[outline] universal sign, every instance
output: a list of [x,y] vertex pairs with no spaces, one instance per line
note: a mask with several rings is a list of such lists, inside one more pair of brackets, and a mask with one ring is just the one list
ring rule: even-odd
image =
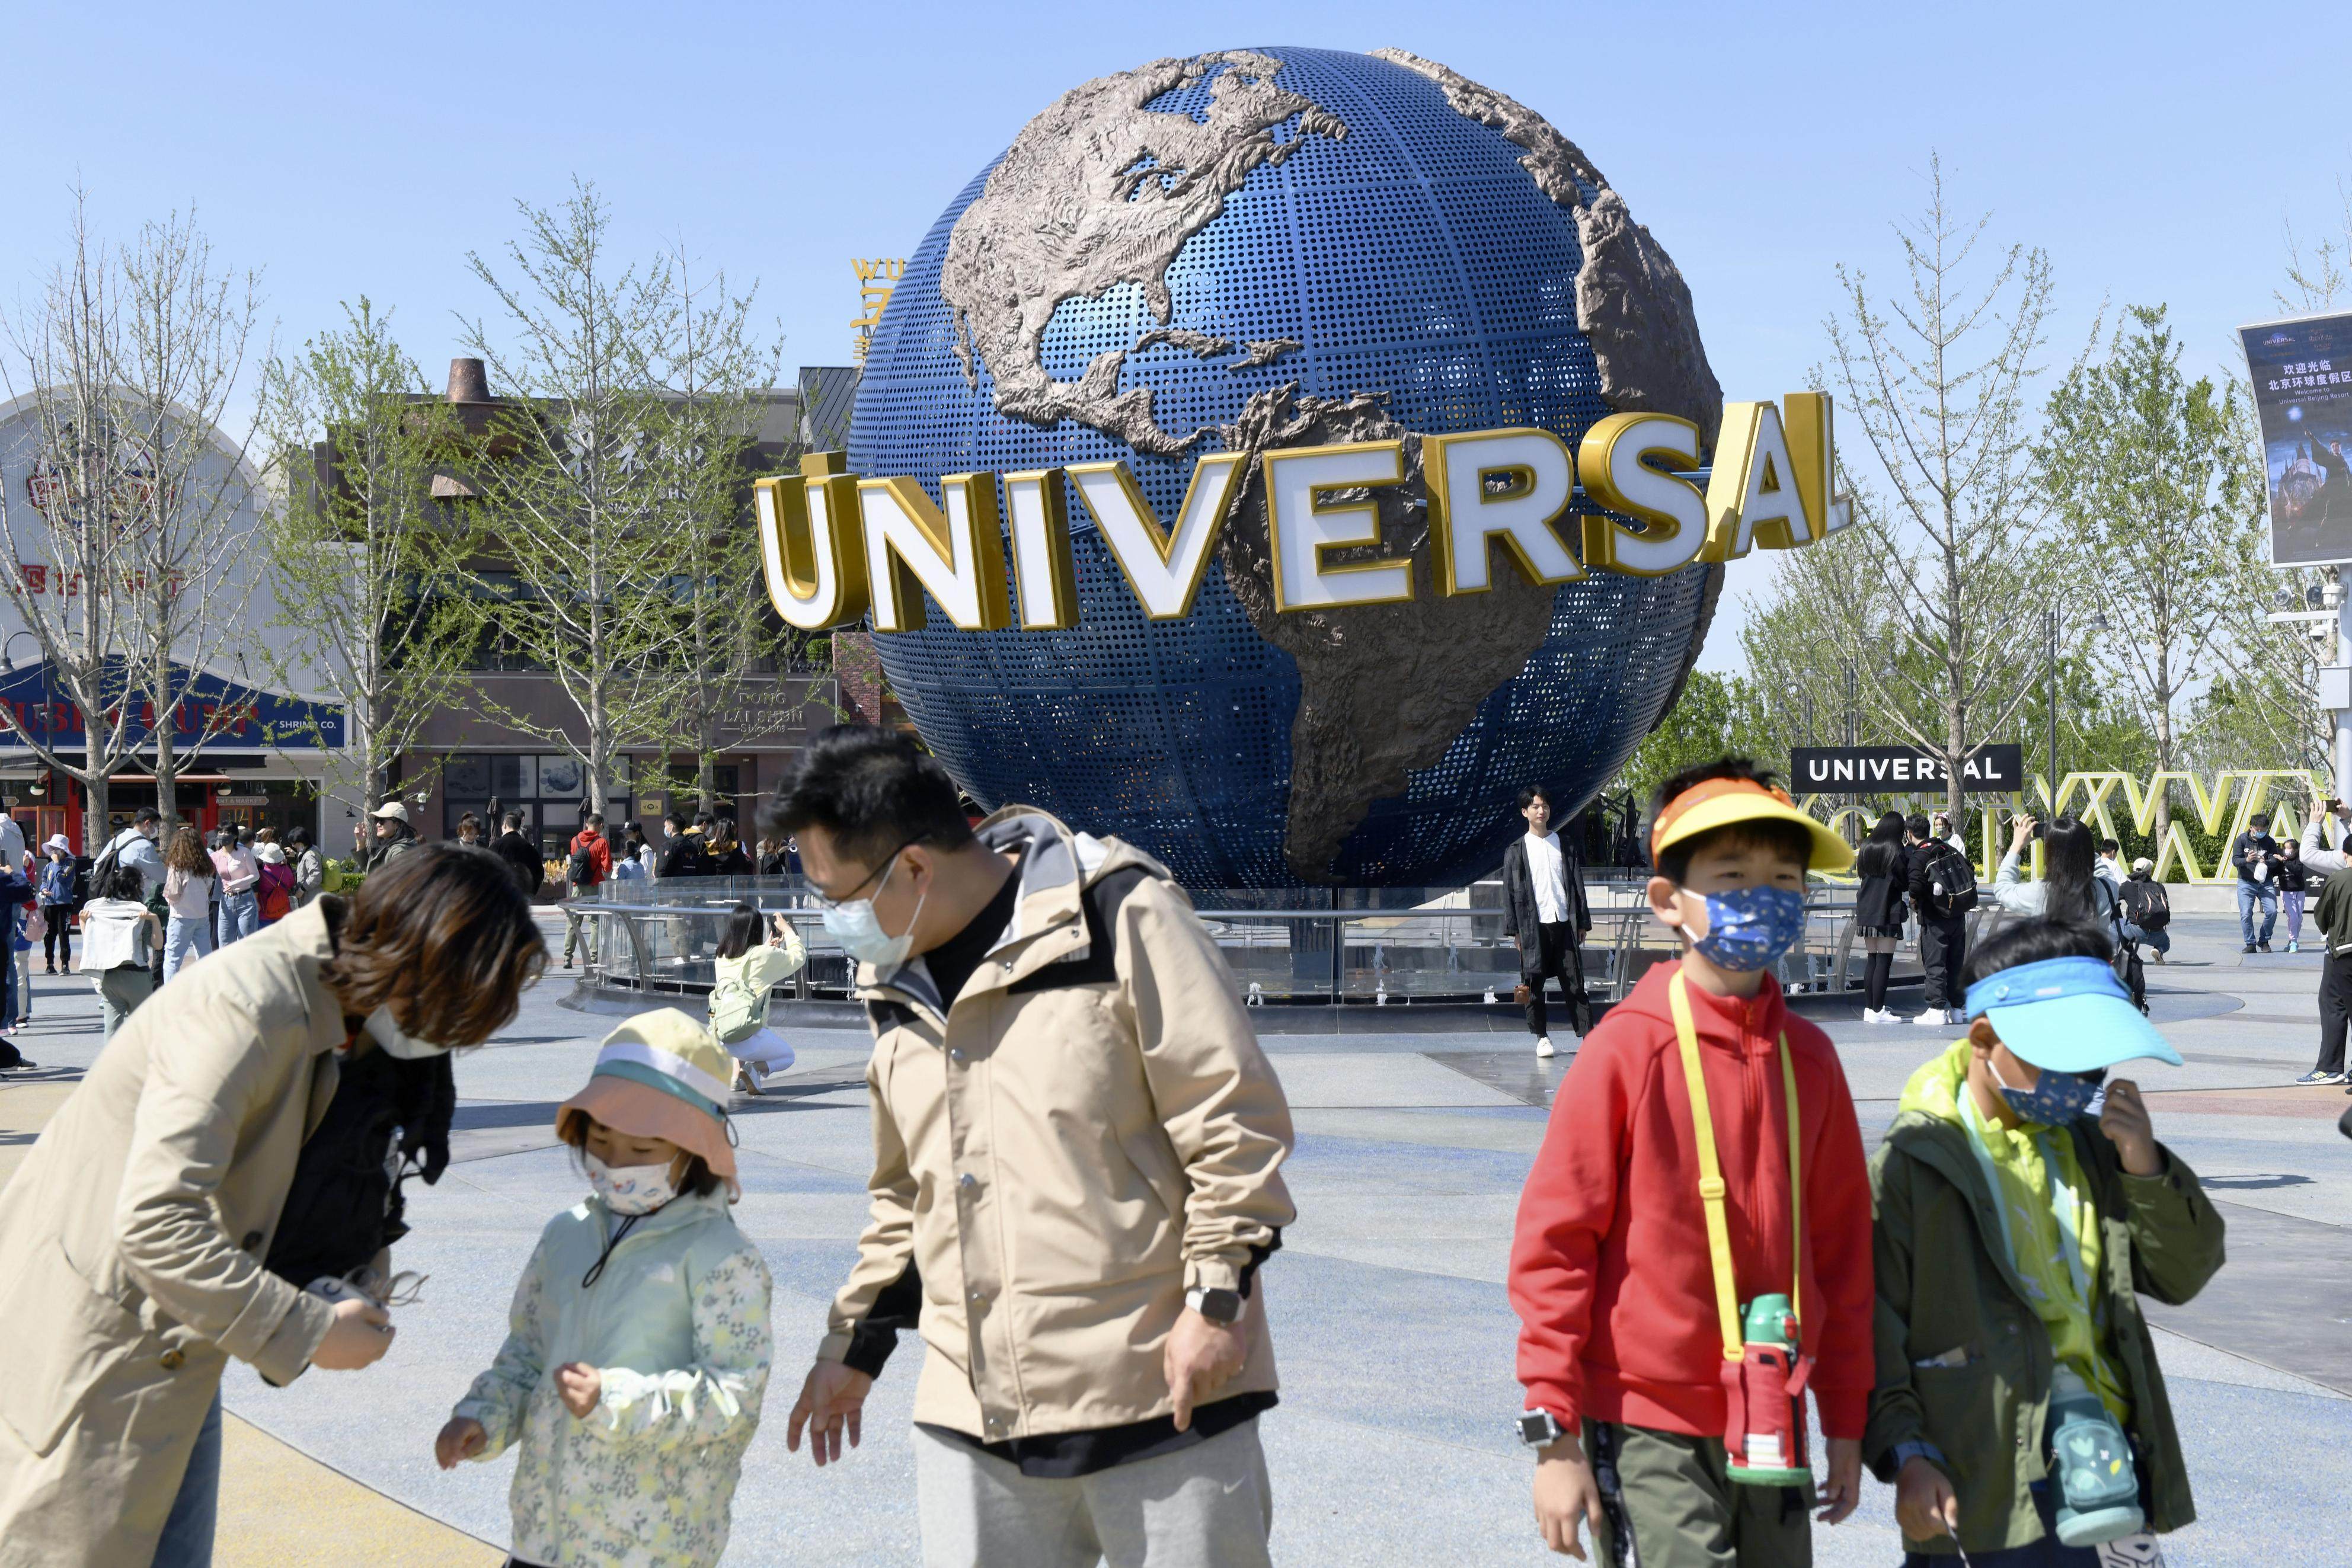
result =
[[[915,477],[851,476],[842,452],[803,457],[800,476],[761,478],[754,489],[766,583],[779,614],[806,632],[855,624],[870,612],[877,632],[923,629],[926,591],[957,628],[971,631],[1066,629],[1079,615],[1065,488],[1075,490],[1148,616],[1164,622],[1188,617],[1237,489],[1245,454],[1219,452],[1198,458],[1172,526],[1157,516],[1124,460],[1011,474],[960,473],[940,477],[938,506]],[[1574,581],[1592,570],[1658,577],[1696,561],[1725,562],[1756,548],[1787,549],[1813,543],[1847,524],[1848,501],[1832,495],[1835,474],[1831,397],[1801,392],[1780,401],[1727,404],[1712,467],[1703,487],[1686,474],[1700,463],[1699,429],[1688,420],[1660,413],[1617,413],[1597,422],[1575,451],[1545,429],[1514,428],[1421,437],[1433,570],[1440,593],[1454,598],[1489,591],[1496,544],[1511,568],[1537,585]],[[1401,440],[1266,450],[1262,457],[1275,603],[1286,613],[1409,601],[1416,592],[1409,559],[1330,560],[1330,552],[1380,543],[1379,515],[1367,499],[1337,495],[1404,482]],[[1613,516],[1583,516],[1577,553],[1554,526],[1566,513],[1580,488]],[[1010,532],[1013,591],[1008,591],[1003,540]]]
[[[1791,777],[1798,790],[1811,792],[1903,793],[1929,785],[1940,789],[1948,784],[1948,769],[1942,757],[1910,747],[1797,747],[1791,751]],[[2021,746],[2014,744],[1990,744],[1976,749],[1965,761],[1962,779],[1967,789],[1980,792],[2020,792],[2025,788]]]

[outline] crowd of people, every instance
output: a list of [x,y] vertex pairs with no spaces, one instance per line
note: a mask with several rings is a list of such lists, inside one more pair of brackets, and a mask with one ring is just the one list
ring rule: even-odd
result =
[[[2100,1563],[2193,1518],[2189,1480],[2137,1294],[2183,1301],[2221,1264],[2222,1222],[2116,1064],[2179,1059],[2141,1016],[2111,964],[2118,900],[2067,879],[1971,952],[1949,951],[1949,1037],[1916,1071],[1874,1160],[1830,1040],[1786,1007],[1771,969],[1802,935],[1807,874],[1847,870],[1853,852],[1748,763],[1731,758],[1667,780],[1651,832],[1647,909],[1680,946],[1581,1036],[1523,1191],[1508,1275],[1537,1527],[1552,1548],[1610,1563],[1801,1563],[1812,1524],[1851,1515],[1867,1470],[1892,1486],[1910,1564],[1958,1548],[1989,1568]],[[929,1564],[1266,1563],[1274,1493],[1258,1426],[1278,1405],[1265,1291],[1287,1225],[1291,1113],[1215,942],[1164,866],[1021,808],[973,825],[943,770],[905,737],[865,727],[820,736],[762,815],[768,844],[791,843],[830,937],[851,956],[872,1029],[870,1212],[786,1419],[785,1448],[830,1467],[861,1441],[864,1407],[905,1329],[925,1343],[914,1405],[914,1514]],[[17,1352],[0,1390],[0,1564],[206,1563],[221,1455],[218,1380],[232,1357],[278,1384],[380,1360],[409,1285],[391,1266],[408,1166],[428,1183],[447,1165],[452,1052],[488,1040],[550,959],[521,878],[474,822],[455,845],[421,845],[397,813],[356,893],[314,892],[271,922],[257,844],[157,852],[152,824],[110,845],[84,951],[186,950],[146,907],[146,877],[221,901],[213,955],[181,968],[169,1016],[125,993],[110,1041],[0,1196],[0,1306]],[[790,1062],[767,998],[804,957],[797,935],[746,902],[729,915],[706,1016],[657,1009],[615,1028],[553,1123],[589,1193],[549,1221],[520,1272],[504,1343],[425,1445],[444,1469],[514,1450],[512,1564],[713,1564],[775,1359],[766,1261],[731,1218],[741,1187],[729,1108],[746,1063]],[[1532,992],[1558,978],[1580,1005],[1574,866],[1534,789],[1505,903]],[[1874,832],[1863,869],[1906,900],[1962,891],[1932,821]],[[715,866],[740,849],[717,821],[671,825]],[[328,1170],[372,1172],[361,1203],[320,1200]],[[1817,1483],[1808,1408],[1828,1441]]]

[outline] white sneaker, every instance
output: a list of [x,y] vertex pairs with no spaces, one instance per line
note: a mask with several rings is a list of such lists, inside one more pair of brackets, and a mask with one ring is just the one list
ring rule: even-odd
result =
[[1890,1024],[1901,1021],[1891,1008],[1882,1008],[1874,1009],[1865,1009],[1863,1018],[1864,1022],[1875,1024]]
[[1952,1021],[1948,1012],[1942,1009],[1928,1009],[1909,1021],[1915,1025],[1937,1028],[1948,1027]]
[[1536,1045],[1536,1055],[1539,1058],[1551,1058],[1556,1054],[1554,1046],[1549,1036],[1538,1037]]

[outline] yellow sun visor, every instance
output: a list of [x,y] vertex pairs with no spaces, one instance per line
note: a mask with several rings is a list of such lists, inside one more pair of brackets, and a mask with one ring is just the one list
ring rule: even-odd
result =
[[1654,865],[1665,849],[1696,835],[1741,821],[1784,821],[1800,825],[1808,831],[1812,845],[1807,869],[1822,873],[1844,873],[1853,867],[1855,854],[1842,838],[1824,824],[1795,808],[1786,791],[1744,779],[1708,779],[1678,795],[1661,810],[1653,827],[1651,852]]

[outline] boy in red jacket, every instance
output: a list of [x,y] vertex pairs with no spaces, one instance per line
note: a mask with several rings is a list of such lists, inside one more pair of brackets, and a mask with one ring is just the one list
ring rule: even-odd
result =
[[[1839,1522],[1859,1501],[1860,1443],[1874,1375],[1870,1187],[1853,1103],[1832,1045],[1817,1027],[1787,1012],[1769,966],[1801,936],[1806,870],[1843,872],[1853,858],[1842,839],[1801,813],[1748,760],[1734,758],[1677,774],[1662,787],[1652,840],[1651,913],[1683,939],[1680,962],[1656,965],[1591,1033],[1564,1080],[1518,1209],[1508,1291],[1522,1325],[1517,1369],[1528,1396],[1520,1433],[1538,1452],[1534,1510],[1548,1545],[1581,1560],[1580,1530],[1588,1523],[1608,1568],[1809,1564],[1811,1487],[1734,1479],[1733,1459],[1758,1475],[1804,1469],[1769,1435],[1792,1427],[1787,1401],[1733,1395],[1763,1386],[1740,1365],[1749,1303],[1783,1294],[1793,1306],[1800,1348],[1787,1377],[1811,1393],[1830,1450],[1820,1518]],[[1702,1196],[1707,1166],[1719,1173],[1720,1201]],[[1735,1403],[1745,1418],[1727,1450]],[[1684,1063],[1700,1063],[1697,1095]]]

